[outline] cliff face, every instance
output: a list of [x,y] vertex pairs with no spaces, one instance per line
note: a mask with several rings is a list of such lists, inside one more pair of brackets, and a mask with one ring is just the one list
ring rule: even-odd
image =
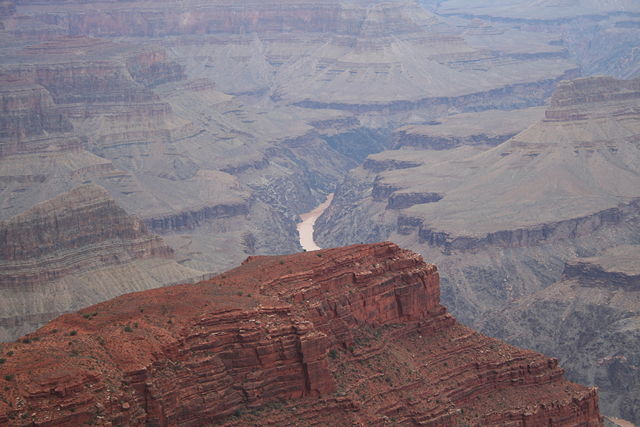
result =
[[640,133],[638,79],[626,81],[601,77],[562,82],[552,98],[544,118],[505,142],[491,149],[465,146],[452,150],[424,150],[418,146],[371,155],[362,167],[354,171],[337,192],[333,204],[317,222],[316,241],[324,245],[389,238],[416,249],[439,263],[446,285],[443,298],[463,320],[471,322],[485,311],[503,306],[511,300],[537,291],[559,279],[566,260],[574,256],[595,254],[609,247],[639,242],[638,208],[640,177],[637,167],[640,157],[635,141]]
[[600,401],[603,413],[618,416],[636,423],[640,422],[639,402],[640,390],[639,376],[640,362],[637,351],[640,345],[640,325],[638,321],[640,310],[640,273],[638,269],[640,254],[639,246],[621,246],[609,250],[596,257],[574,259],[566,263],[561,280],[542,291],[517,301],[511,306],[500,312],[493,313],[486,318],[483,327],[487,332],[503,338],[516,345],[526,345],[558,358],[572,380],[599,387]]
[[[149,233],[139,219],[129,215],[112,200],[103,188],[93,185],[86,185],[35,206],[24,213],[0,223],[0,292],[2,296],[0,330],[4,338],[14,338],[40,325],[59,314],[124,293],[200,277],[201,273],[178,265],[173,259],[174,251],[159,238]],[[96,279],[85,282],[87,272],[91,272]],[[122,281],[124,275],[130,276]]]
[[76,425],[80,423],[108,424],[200,425],[212,422],[222,425],[297,425],[301,422],[375,425],[389,423],[408,425],[452,426],[464,423],[487,425],[520,425],[601,426],[596,391],[567,382],[555,360],[487,338],[457,323],[439,303],[439,282],[436,267],[423,262],[421,257],[387,242],[278,257],[249,257],[241,267],[196,285],[181,285],[126,295],[61,317],[17,343],[1,345],[6,360],[0,367],[5,391],[0,402],[0,421],[8,425]]

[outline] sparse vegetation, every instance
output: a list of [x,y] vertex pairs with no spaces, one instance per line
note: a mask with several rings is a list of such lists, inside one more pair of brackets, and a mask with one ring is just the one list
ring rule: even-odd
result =
[[334,360],[338,358],[338,351],[337,353],[336,349],[331,349],[329,352],[329,357]]
[[29,338],[25,338],[20,341],[24,344],[28,344],[32,342],[31,341]]
[[75,336],[77,335],[77,331],[75,330],[73,330],[69,332],[69,336]]
[[123,328],[125,332],[133,332],[133,329],[129,326],[131,325],[127,325]]
[[6,381],[13,381],[14,377],[13,375],[9,374],[7,375],[5,375],[4,378]]

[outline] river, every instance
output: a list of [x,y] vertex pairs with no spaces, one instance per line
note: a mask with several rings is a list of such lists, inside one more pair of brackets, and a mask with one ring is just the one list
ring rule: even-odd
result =
[[298,223],[297,228],[301,246],[307,251],[309,251],[321,249],[315,242],[313,238],[314,227],[317,219],[328,207],[333,199],[334,194],[329,194],[326,200],[311,211],[300,215],[302,222]]

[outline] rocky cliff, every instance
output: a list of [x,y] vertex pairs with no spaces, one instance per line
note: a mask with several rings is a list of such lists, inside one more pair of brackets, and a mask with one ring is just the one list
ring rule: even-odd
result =
[[[150,234],[139,219],[129,215],[112,200],[103,188],[93,185],[79,187],[54,199],[37,205],[25,212],[0,223],[0,314],[0,328],[3,338],[14,338],[65,312],[128,292],[150,288],[200,277],[202,273],[178,265],[173,258],[173,250],[158,237]],[[95,279],[87,280],[88,271]]]
[[484,329],[495,336],[500,336],[516,345],[526,345],[558,358],[572,380],[599,386],[602,413],[618,416],[636,423],[640,422],[640,385],[639,381],[640,361],[637,350],[640,346],[640,272],[638,268],[640,257],[640,248],[636,246],[620,246],[606,251],[597,257],[572,259],[566,263],[561,280],[542,291],[518,301],[507,308],[487,317]]
[[277,257],[250,257],[237,269],[196,285],[181,285],[126,295],[61,317],[15,343],[2,344],[3,362],[0,366],[4,391],[0,404],[0,422],[9,425],[146,424],[161,425],[273,425],[328,424],[453,426],[462,424],[494,426],[515,425],[601,426],[596,390],[566,382],[556,360],[485,337],[457,323],[440,304],[437,267],[424,263],[421,257],[387,242]]

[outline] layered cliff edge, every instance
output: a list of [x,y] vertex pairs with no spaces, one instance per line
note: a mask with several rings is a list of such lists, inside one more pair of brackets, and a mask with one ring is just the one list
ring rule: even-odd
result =
[[102,187],[95,185],[83,185],[45,202],[38,204],[21,214],[0,222],[0,339],[13,339],[40,326],[58,315],[126,293],[194,280],[202,280],[204,273],[180,265],[175,261],[174,252],[161,238],[150,233],[140,219],[129,214],[117,204]]
[[85,423],[104,425],[319,425],[381,425],[388,424],[442,426],[465,425],[508,425],[601,426],[596,390],[567,382],[556,360],[491,339],[458,324],[439,302],[439,278],[436,266],[425,263],[420,256],[388,242],[273,257],[250,257],[239,268],[197,284],[181,285],[130,294],[58,318],[17,342],[2,344],[0,423],[10,425],[78,425]]

